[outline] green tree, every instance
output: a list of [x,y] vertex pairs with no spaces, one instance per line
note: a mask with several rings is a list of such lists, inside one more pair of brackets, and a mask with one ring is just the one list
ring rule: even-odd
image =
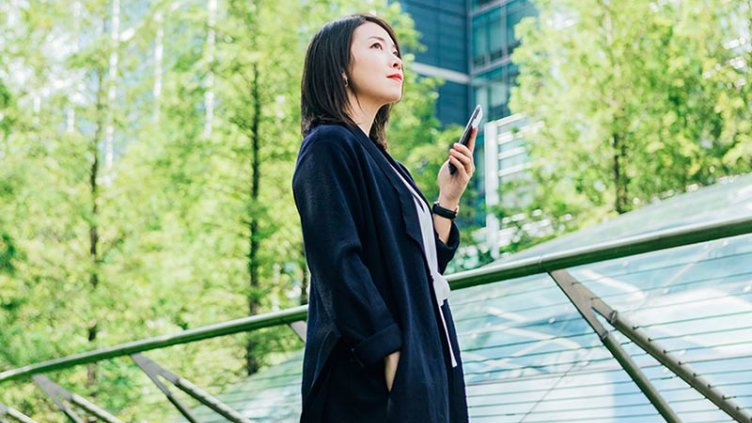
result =
[[[290,186],[300,141],[299,90],[305,49],[312,35],[328,20],[362,10],[362,4],[349,0],[325,2],[216,0],[156,1],[80,0],[71,4],[36,1],[0,5],[0,14],[8,15],[0,37],[0,255],[0,370],[151,336],[155,336],[306,303],[308,278],[299,223]],[[303,344],[285,327],[151,352],[148,356],[201,386],[220,386],[277,361]],[[419,78],[408,71],[407,93],[395,110],[388,135],[393,155],[408,165],[429,198],[436,197],[436,172],[458,130],[441,131],[433,113],[437,80]],[[144,395],[159,395],[132,362],[120,359],[52,374],[55,381],[129,421],[149,417],[161,421],[171,412],[160,400],[144,401]],[[60,414],[25,380],[0,389],[0,401],[14,405],[41,421],[54,421]],[[377,1],[368,6],[395,24],[404,45],[419,48],[411,19],[397,5]],[[296,16],[300,23],[282,32]]]
[[[735,53],[724,47],[725,42],[744,37],[728,23],[737,20],[740,1],[727,1],[722,5],[701,0],[656,3],[646,0],[619,2],[604,0],[572,1],[535,0],[540,17],[524,19],[517,29],[522,42],[512,58],[520,67],[519,86],[512,90],[512,111],[523,113],[539,128],[529,136],[529,148],[536,191],[529,211],[540,207],[557,229],[570,230],[649,202],[654,198],[684,191],[693,184],[705,185],[714,182],[720,176],[749,171],[749,157],[741,146],[749,132],[745,120],[742,89],[730,89],[728,72],[739,78],[740,70],[734,70],[730,60]],[[749,62],[743,72],[749,73]],[[709,72],[716,68],[716,77]]]

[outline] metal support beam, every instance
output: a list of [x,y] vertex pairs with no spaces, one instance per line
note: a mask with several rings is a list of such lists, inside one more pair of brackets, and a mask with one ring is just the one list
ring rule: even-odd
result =
[[[591,291],[581,284],[565,270],[558,270],[550,273],[551,276],[568,297],[572,300],[571,292],[578,300],[580,304],[573,302],[583,316],[592,327],[591,319],[583,313],[583,307],[591,317],[593,321],[600,326],[592,311],[594,310],[606,319],[616,329],[683,380],[690,386],[708,399],[736,421],[752,423],[752,414],[734,402],[731,397],[726,396],[708,381],[692,370],[689,364],[680,360],[669,353],[660,345],[640,330]],[[619,357],[615,355],[616,359],[621,361]]]
[[493,264],[476,269],[459,272],[447,276],[452,290],[465,288],[562,269],[672,248],[752,233],[752,215],[747,215],[734,219],[690,225],[628,237],[624,237],[588,246],[559,250],[555,252],[512,261]]
[[81,408],[100,419],[108,423],[123,423],[118,418],[84,398],[76,394],[71,393],[53,382],[44,375],[36,375],[31,378],[55,403],[66,415],[71,420],[77,423],[83,423],[85,422],[62,401],[64,400],[73,404]]
[[614,312],[610,323],[623,334],[692,387],[737,421],[752,423],[752,413],[735,403],[731,397],[725,395],[708,381],[693,370],[688,363],[680,360],[668,352],[644,333],[628,320]]
[[[577,309],[582,316],[598,335],[601,341],[616,359],[667,422],[672,423],[680,423],[681,421],[665,400],[650,382],[639,367],[623,349],[619,343],[614,337],[597,319],[593,312],[593,303],[602,302],[586,288],[580,284],[565,270],[559,270],[548,273]],[[610,318],[610,313],[603,317]],[[603,303],[606,307],[611,308]]]
[[195,416],[191,413],[189,409],[182,404],[162,382],[158,378],[162,367],[157,366],[141,354],[135,354],[131,356],[133,360],[157,387],[178,410],[190,423],[199,423]]
[[56,387],[49,379],[42,375],[36,375],[31,378],[43,392],[48,395],[59,409],[67,416],[69,420],[75,423],[85,423],[71,408],[58,397]]
[[25,415],[19,411],[0,403],[0,422],[8,422],[4,417],[10,417],[21,423],[37,423],[36,421]]
[[12,380],[18,380],[34,374],[41,374],[118,357],[128,356],[134,354],[181,344],[185,344],[233,334],[247,332],[306,319],[308,306],[304,305],[289,309],[246,317],[179,332],[175,334],[158,336],[73,355],[0,372],[0,384]]
[[230,407],[192,383],[163,368],[158,364],[141,354],[134,354],[130,356],[136,363],[165,395],[172,404],[192,423],[198,423],[198,420],[190,412],[171,392],[158,378],[159,375],[164,378],[175,386],[195,399],[232,422],[237,423],[252,423],[235,410]]

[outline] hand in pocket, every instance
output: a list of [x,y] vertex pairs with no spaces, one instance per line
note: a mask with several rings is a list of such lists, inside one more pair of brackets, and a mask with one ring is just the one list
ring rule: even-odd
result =
[[384,358],[385,364],[384,368],[385,370],[385,374],[386,384],[389,392],[391,392],[399,361],[400,355],[400,351],[395,351]]

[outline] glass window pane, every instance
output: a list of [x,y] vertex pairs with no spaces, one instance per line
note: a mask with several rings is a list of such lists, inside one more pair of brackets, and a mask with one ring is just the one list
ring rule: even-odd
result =
[[489,106],[488,101],[488,91],[486,86],[481,86],[474,88],[474,104],[480,104],[483,110],[488,110]]
[[536,15],[533,5],[527,0],[513,0],[506,4],[506,18],[505,22],[506,34],[506,40],[508,48],[508,54],[511,54],[514,49],[519,45],[519,41],[515,35],[515,27],[524,17]]
[[497,60],[503,56],[504,42],[502,27],[501,12],[501,8],[496,8],[488,16],[488,21],[487,21],[489,36],[489,61]]
[[523,141],[521,138],[517,138],[510,141],[499,144],[499,153],[503,153],[524,146]]
[[485,15],[480,15],[473,18],[472,50],[473,60],[473,64],[476,66],[482,66],[486,61],[485,57],[488,52],[488,28],[486,24],[487,20]]

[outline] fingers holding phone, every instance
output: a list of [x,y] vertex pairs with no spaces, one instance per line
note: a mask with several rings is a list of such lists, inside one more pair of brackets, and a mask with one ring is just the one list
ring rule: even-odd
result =
[[449,153],[449,157],[440,168],[437,180],[439,187],[439,202],[444,207],[454,208],[459,204],[460,198],[467,187],[469,181],[475,170],[475,165],[473,159],[473,152],[477,135],[479,131],[479,124],[482,117],[482,111],[480,106],[477,106],[471,117],[459,142],[454,144],[450,149]]
[[[468,121],[458,144],[468,149],[466,152],[464,149],[459,149],[460,152],[465,154],[469,153],[472,158],[472,152],[474,148],[480,122],[483,116],[483,112],[481,106],[477,105]],[[450,157],[449,170],[450,174],[453,175],[457,172],[457,167]]]
[[473,155],[474,145],[478,130],[476,127],[472,132],[468,144],[464,145],[460,143],[455,143],[449,153],[449,157],[450,165],[454,166],[456,170],[459,169],[461,174],[467,174],[468,178],[472,176],[475,170]]

